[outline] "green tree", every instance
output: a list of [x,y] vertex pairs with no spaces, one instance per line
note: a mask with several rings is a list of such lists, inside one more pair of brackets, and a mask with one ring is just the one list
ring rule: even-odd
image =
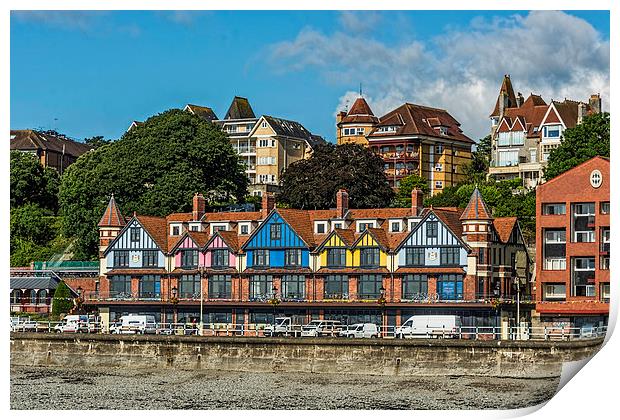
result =
[[18,238],[38,244],[44,244],[52,238],[55,232],[52,225],[54,217],[50,210],[41,208],[38,204],[33,203],[29,203],[19,207],[11,209],[10,216],[10,231],[11,239]]
[[414,174],[406,177],[401,180],[399,186],[394,203],[398,207],[411,207],[411,193],[414,188],[422,190],[425,195],[430,192],[430,188],[427,180],[424,178],[416,174]]
[[66,314],[73,308],[74,304],[73,300],[74,296],[69,288],[65,283],[61,281],[58,285],[53,296],[52,303],[52,316],[57,317],[61,314]]
[[439,193],[425,200],[425,206],[442,207],[456,207],[465,208],[468,203],[475,188],[478,188],[485,202],[492,209],[493,217],[507,217],[514,216],[518,217],[526,243],[533,243],[535,239],[535,215],[536,203],[535,190],[527,190],[523,188],[521,179],[517,179],[476,183],[471,182],[445,188]]
[[610,116],[608,112],[586,116],[582,123],[572,128],[567,129],[564,133],[563,140],[558,147],[552,150],[549,155],[548,164],[544,171],[545,178],[549,180],[595,156],[610,157]]
[[281,177],[282,182],[281,193],[277,196],[278,201],[295,208],[310,209],[326,209],[336,207],[336,192],[342,188],[347,189],[349,196],[349,205],[353,208],[372,208],[388,206],[395,194],[390,187],[384,173],[382,159],[369,150],[361,146],[352,144],[338,145],[328,144],[317,147],[309,159],[296,161],[284,171]]
[[138,213],[147,215],[164,216],[170,213],[191,211],[193,193],[201,193],[211,202],[242,201],[247,193],[248,180],[243,166],[225,134],[215,125],[192,114],[178,110],[170,110],[149,119],[143,124],[125,133],[121,139],[83,155],[63,173],[59,196],[64,234],[75,237],[73,250],[75,259],[93,259],[97,254],[98,233],[97,224],[105,210],[110,194],[114,194],[124,214]]
[[35,155],[16,151],[11,151],[10,158],[10,204],[11,208],[18,207],[28,203],[33,203],[38,205],[43,208],[56,211],[58,205],[57,198],[59,183],[59,176],[56,170],[49,168],[44,168],[40,163]]
[[111,143],[113,141],[111,140],[107,140],[102,136],[94,136],[89,138],[85,138],[84,143],[96,149],[100,147]]
[[491,156],[491,136],[487,134],[487,136],[479,140],[476,151],[472,152],[472,162],[465,166],[464,172],[468,175],[469,179],[475,182],[481,182],[485,181],[489,168]]

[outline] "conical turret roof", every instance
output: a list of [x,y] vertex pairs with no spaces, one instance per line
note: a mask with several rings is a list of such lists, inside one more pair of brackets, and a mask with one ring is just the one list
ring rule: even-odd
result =
[[125,223],[123,216],[116,202],[113,194],[112,194],[109,201],[108,205],[101,219],[98,224],[99,227],[124,227]]
[[462,214],[459,220],[492,220],[491,212],[484,201],[480,192],[477,187],[476,187],[472,194],[472,195],[466,208]]

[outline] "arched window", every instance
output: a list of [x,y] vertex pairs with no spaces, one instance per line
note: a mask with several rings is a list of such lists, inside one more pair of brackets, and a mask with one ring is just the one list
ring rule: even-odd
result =
[[18,289],[15,290],[14,289],[11,295],[11,303],[16,304],[17,304],[21,303],[22,291]]
[[43,289],[38,292],[38,303],[41,304],[47,304],[47,298],[48,294],[47,290]]
[[34,290],[34,289],[30,291],[30,304],[37,304],[37,290]]

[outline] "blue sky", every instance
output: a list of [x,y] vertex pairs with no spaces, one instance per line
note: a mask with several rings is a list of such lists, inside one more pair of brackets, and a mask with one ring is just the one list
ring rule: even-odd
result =
[[465,133],[476,139],[488,132],[488,117],[503,74],[510,72],[516,91],[541,93],[545,99],[587,99],[590,93],[600,92],[609,104],[609,12],[506,12],[502,11],[402,12],[168,12],[72,12],[52,11],[11,13],[11,128],[54,128],[76,139],[98,135],[114,139],[120,137],[132,120],[142,120],[170,108],[182,108],[187,102],[213,107],[218,116],[223,117],[234,94],[248,97],[256,113],[298,120],[311,131],[334,140],[334,114],[354,99],[360,82],[374,112],[379,115],[406,101],[445,108],[459,120]]

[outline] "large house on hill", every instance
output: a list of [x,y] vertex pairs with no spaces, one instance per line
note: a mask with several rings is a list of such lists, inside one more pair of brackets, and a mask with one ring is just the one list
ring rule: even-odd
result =
[[61,175],[67,167],[76,161],[78,157],[93,149],[89,145],[72,140],[64,136],[54,132],[47,132],[35,130],[10,130],[10,150],[15,150],[26,153],[30,153],[36,156],[42,166],[55,168]]
[[[312,153],[313,148],[326,141],[320,136],[313,134],[298,122],[266,115],[256,116],[248,99],[243,97],[235,96],[223,119],[219,119],[212,108],[188,103],[183,110],[198,116],[219,126],[227,134],[233,147],[246,167],[245,171],[249,181],[249,192],[253,195],[260,196],[266,193],[274,193],[279,191],[281,173],[292,163],[301,159],[307,159]],[[143,123],[134,121],[129,129],[137,127]]]
[[581,123],[585,116],[601,112],[601,99],[599,94],[592,95],[587,103],[565,99],[561,102],[552,100],[547,104],[540,95],[531,94],[525,100],[520,92],[515,95],[510,76],[505,75],[495,105],[490,115],[491,122],[492,152],[489,174],[499,180],[505,179],[522,178],[524,187],[534,187],[544,182],[543,173],[550,151],[560,144],[564,131]]
[[379,118],[375,116],[365,99],[359,96],[347,112],[339,112],[336,118],[337,144],[354,143],[368,147],[383,159],[386,177],[393,188],[398,188],[401,179],[412,174],[420,175],[428,180],[431,194],[439,193],[445,188],[466,180],[465,167],[471,160],[471,148],[474,143],[460,128],[460,123],[445,110],[436,108],[408,103],[402,105]]
[[[372,322],[385,326],[398,325],[412,314],[452,314],[460,316],[464,325],[481,325],[507,328],[515,323],[515,297],[518,290],[522,297],[531,294],[528,257],[517,218],[511,217],[493,217],[477,189],[466,208],[422,208],[422,191],[413,190],[411,208],[352,209],[348,205],[348,193],[341,189],[337,194],[337,208],[326,210],[304,210],[276,208],[273,195],[264,194],[262,211],[205,213],[205,199],[199,194],[193,198],[193,212],[157,217],[136,215],[125,218],[113,197],[100,221],[100,277],[85,294],[85,305],[100,314],[104,325],[128,313],[154,314],[161,322],[190,322],[198,320],[202,303],[204,324],[241,326],[246,330],[260,328],[277,316],[291,316],[296,323],[305,323],[312,319],[335,319],[345,323]],[[522,308],[521,315],[529,314]]]

